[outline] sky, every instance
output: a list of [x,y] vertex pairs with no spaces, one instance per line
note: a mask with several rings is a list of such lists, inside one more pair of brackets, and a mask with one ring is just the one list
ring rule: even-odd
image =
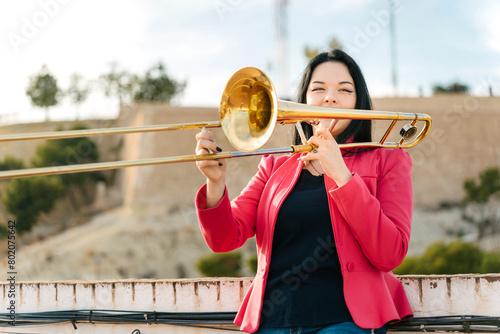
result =
[[[110,69],[110,62],[117,62],[121,68],[133,73],[142,74],[160,61],[164,63],[170,76],[187,84],[183,94],[174,100],[175,105],[217,107],[226,83],[234,72],[243,67],[250,66],[261,68],[276,85],[276,75],[275,2],[270,0],[105,0],[25,0],[0,2],[0,96],[2,103],[0,110],[0,123],[43,120],[44,111],[32,106],[25,92],[30,76],[38,72],[45,63],[61,88],[68,88],[70,74],[78,73],[91,82]],[[394,4],[398,95],[414,97],[431,95],[433,85],[460,81],[470,86],[474,95],[483,96],[488,94],[488,85],[492,86],[494,94],[500,94],[500,0],[450,0],[430,1],[393,0]],[[289,67],[288,78],[289,95],[294,96],[302,72],[308,62],[303,52],[306,46],[327,50],[329,41],[334,36],[359,64],[366,78],[372,97],[390,97],[396,94],[391,82],[391,56],[389,22],[389,0],[288,0],[286,26],[289,40],[284,50]],[[117,98],[106,98],[97,87],[79,112],[83,118],[116,118],[119,109]],[[51,109],[51,120],[75,118],[77,108],[64,99],[61,104]]]

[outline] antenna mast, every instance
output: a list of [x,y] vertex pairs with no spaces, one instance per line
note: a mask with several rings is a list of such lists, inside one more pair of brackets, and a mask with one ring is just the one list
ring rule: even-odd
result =
[[288,41],[287,18],[287,10],[288,0],[275,0],[276,11],[275,24],[276,34],[275,38],[276,56],[275,60],[276,76],[276,88],[279,99],[291,99],[290,92],[288,56]]

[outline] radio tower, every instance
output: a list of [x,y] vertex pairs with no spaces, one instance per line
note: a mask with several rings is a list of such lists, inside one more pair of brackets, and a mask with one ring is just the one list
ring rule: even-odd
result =
[[398,95],[398,84],[397,61],[397,50],[396,43],[395,20],[395,5],[393,0],[389,0],[390,24],[390,31],[391,53],[391,57],[392,77],[393,93],[396,98]]
[[287,19],[287,8],[288,0],[275,0],[276,12],[275,24],[276,34],[275,38],[276,56],[275,60],[276,78],[276,83],[275,87],[277,91],[278,98],[283,99],[290,99],[290,88],[288,70],[288,42]]

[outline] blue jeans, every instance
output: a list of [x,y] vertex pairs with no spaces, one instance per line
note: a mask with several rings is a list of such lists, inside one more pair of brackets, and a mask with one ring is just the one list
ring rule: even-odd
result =
[[[373,330],[369,329],[363,329],[359,327],[353,322],[343,322],[335,324],[317,327],[302,327],[280,328],[273,328],[261,329],[254,333],[257,334],[337,334],[341,333],[346,334],[371,334]],[[373,333],[378,334],[386,334],[386,327],[382,327],[374,330]]]

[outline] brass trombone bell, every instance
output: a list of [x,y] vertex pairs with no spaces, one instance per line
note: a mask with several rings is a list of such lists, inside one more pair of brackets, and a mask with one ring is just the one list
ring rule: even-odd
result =
[[[0,142],[12,141],[42,139],[56,139],[134,133],[171,131],[221,127],[228,140],[238,151],[199,155],[170,157],[129,161],[119,161],[5,171],[0,171],[0,179],[94,171],[129,167],[190,161],[209,160],[269,154],[298,153],[311,151],[313,146],[306,144],[274,149],[261,149],[271,137],[277,123],[290,124],[305,121],[314,123],[321,119],[357,119],[388,120],[392,121],[382,138],[377,142],[340,144],[340,148],[349,147],[363,147],[410,148],[422,141],[430,129],[432,121],[429,115],[417,113],[407,113],[383,111],[328,108],[278,100],[274,87],[268,76],[257,68],[248,67],[239,70],[230,78],[223,92],[219,109],[220,122],[207,122],[135,127],[110,128],[106,129],[91,129],[24,134],[6,135],[0,136]],[[395,142],[387,142],[388,137],[398,121],[411,121],[400,130],[401,138]],[[419,133],[415,124],[420,121],[425,123]]]

